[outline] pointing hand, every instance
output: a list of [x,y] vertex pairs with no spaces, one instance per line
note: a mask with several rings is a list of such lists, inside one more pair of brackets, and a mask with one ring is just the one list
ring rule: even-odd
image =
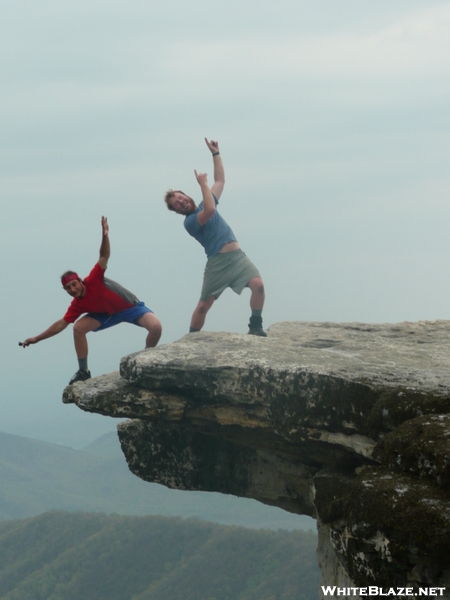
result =
[[196,172],[198,171],[194,170],[195,175],[198,182],[200,186],[207,185],[207,174],[205,173],[198,173]]
[[214,140],[208,141],[207,137],[206,139],[205,137],[205,141],[212,154],[219,152],[219,146],[217,141],[212,141]]

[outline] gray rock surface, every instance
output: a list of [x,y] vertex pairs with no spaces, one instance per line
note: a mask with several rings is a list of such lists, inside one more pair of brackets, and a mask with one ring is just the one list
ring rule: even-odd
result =
[[315,516],[320,524],[319,562],[323,568],[325,586],[345,581],[358,585],[444,585],[449,576],[450,532],[449,471],[450,321],[374,325],[290,322],[270,326],[267,338],[224,333],[193,333],[174,343],[127,356],[121,360],[120,371],[70,386],[64,391],[63,402],[73,402],[86,411],[131,419],[119,426],[119,435],[130,469],[141,478],[181,489],[209,490],[255,498],[293,512]]

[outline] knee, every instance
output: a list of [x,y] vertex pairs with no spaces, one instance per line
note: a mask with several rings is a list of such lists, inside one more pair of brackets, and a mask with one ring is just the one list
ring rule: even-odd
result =
[[157,335],[157,334],[161,335],[162,331],[162,326],[158,318],[154,315],[150,313],[148,313],[149,317],[147,318],[142,322],[138,322],[139,324],[143,326],[151,333]]
[[200,315],[205,315],[208,311],[211,305],[209,302],[201,302],[198,304],[197,311]]
[[162,333],[162,326],[160,321],[156,318],[155,318],[151,326],[151,331],[154,335],[158,335],[158,337],[160,337]]
[[261,295],[264,295],[265,291],[263,282],[261,277],[257,277],[250,281],[249,286],[250,287],[252,291]]
[[151,319],[146,321],[146,323],[142,325],[147,329],[148,333],[146,341],[146,348],[155,347],[158,343],[162,333],[162,327],[160,321],[153,314]]
[[74,337],[77,337],[82,336],[86,334],[86,332],[82,324],[76,321],[73,327],[73,333]]

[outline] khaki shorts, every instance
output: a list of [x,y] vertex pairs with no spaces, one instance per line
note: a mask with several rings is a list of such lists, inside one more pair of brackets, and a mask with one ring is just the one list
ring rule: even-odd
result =
[[240,248],[231,252],[219,253],[208,260],[205,269],[200,301],[204,301],[213,295],[217,299],[228,286],[237,294],[241,294],[242,290],[246,287],[250,280],[256,277],[260,277],[260,272]]

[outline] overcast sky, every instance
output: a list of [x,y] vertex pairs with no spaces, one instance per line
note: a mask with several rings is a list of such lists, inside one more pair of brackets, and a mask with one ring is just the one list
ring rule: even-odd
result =
[[[166,188],[182,189],[198,201],[201,195],[192,170],[212,171],[211,156],[203,141],[205,136],[219,141],[227,179],[220,210],[233,229],[243,249],[260,270],[266,286],[265,327],[284,320],[391,322],[449,318],[449,143],[450,3],[413,0],[305,0],[152,1],[4,1],[0,3],[1,243],[3,287],[1,353],[2,385],[0,430],[78,447],[117,425],[112,419],[88,415],[61,403],[61,393],[77,366],[70,327],[58,336],[22,351],[17,342],[41,332],[64,315],[70,299],[60,287],[59,275],[70,268],[85,276],[98,259],[102,213],[109,218],[112,252],[107,275],[128,288],[156,312],[163,325],[162,344],[184,336],[200,292],[205,261],[203,250],[184,230],[181,217],[167,211],[162,200]],[[94,376],[117,369],[122,355],[143,348],[145,335],[139,328],[124,325],[90,336],[90,367]],[[237,297],[228,289],[208,314],[205,330],[247,333],[249,290]]]

